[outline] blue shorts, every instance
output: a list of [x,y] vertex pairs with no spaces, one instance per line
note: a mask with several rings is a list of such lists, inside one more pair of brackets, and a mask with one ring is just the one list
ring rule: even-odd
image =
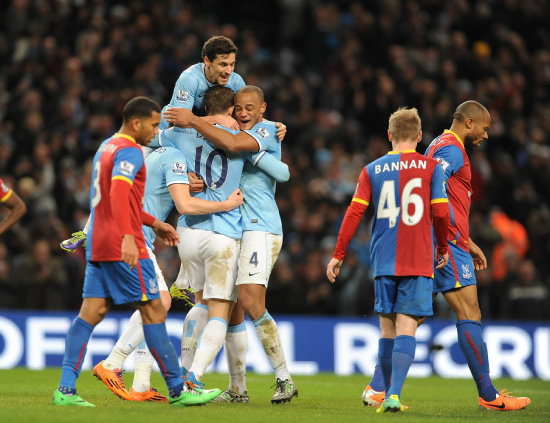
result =
[[403,314],[414,316],[429,316],[433,315],[432,299],[433,283],[433,279],[428,277],[421,276],[411,277],[387,276],[380,276],[375,278],[375,299],[374,312],[381,314],[389,314],[393,312]]
[[138,264],[131,272],[129,265],[121,261],[107,262],[88,262],[86,268],[82,298],[111,298],[114,304],[122,304],[135,302],[152,300],[160,297],[159,288],[153,263],[151,259],[140,259]]
[[472,256],[468,253],[453,243],[449,243],[449,260],[446,266],[439,270],[436,270],[434,265],[434,293],[445,292],[453,289],[476,284],[476,280]]

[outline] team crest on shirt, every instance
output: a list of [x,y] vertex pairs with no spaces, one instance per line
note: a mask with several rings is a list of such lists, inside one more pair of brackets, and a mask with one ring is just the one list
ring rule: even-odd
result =
[[181,89],[178,89],[178,92],[176,97],[178,101],[187,102],[189,99],[189,92]]
[[462,264],[462,268],[463,278],[468,279],[470,279],[472,276],[472,274],[469,268],[469,264]]
[[135,165],[128,161],[121,161],[119,165],[119,172],[123,174],[123,175],[132,176],[133,173],[135,168]]
[[9,186],[8,188],[2,180],[1,184],[2,190],[5,192],[9,191]]
[[266,128],[262,127],[258,127],[255,132],[264,140],[270,135]]
[[156,278],[150,278],[149,281],[149,291],[151,294],[155,294],[159,292],[159,290],[158,283]]
[[186,172],[186,166],[184,163],[178,162],[174,162],[173,165],[172,172],[175,174],[180,176],[185,174]]

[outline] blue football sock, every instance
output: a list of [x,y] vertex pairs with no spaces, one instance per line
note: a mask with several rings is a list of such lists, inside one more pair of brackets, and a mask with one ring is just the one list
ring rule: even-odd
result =
[[498,393],[491,380],[489,373],[489,366],[487,350],[481,334],[481,323],[473,320],[461,320],[456,323],[459,346],[466,360],[477,387],[479,396],[486,401],[493,401]]
[[385,391],[384,380],[381,367],[379,363],[377,363],[375,367],[373,376],[371,380],[368,385],[370,385],[371,388],[376,391]]
[[392,372],[391,387],[386,394],[386,398],[388,398],[392,395],[396,395],[400,398],[403,385],[410,367],[414,358],[416,345],[416,341],[414,337],[406,335],[401,335],[396,337],[392,357]]
[[179,397],[183,389],[183,381],[181,377],[180,370],[175,349],[167,334],[166,328],[163,322],[158,324],[143,324],[143,328],[146,342],[148,347],[158,364],[169,390],[169,395],[173,398]]
[[79,375],[86,352],[87,344],[94,328],[93,326],[79,317],[77,317],[73,322],[66,336],[65,348],[65,352],[62,364],[62,371],[59,385],[61,393],[75,393],[76,380]]
[[378,355],[378,359],[383,379],[384,388],[379,391],[385,390],[387,392],[389,389],[391,384],[392,370],[392,356],[394,345],[394,339],[388,338],[380,338],[379,341]]

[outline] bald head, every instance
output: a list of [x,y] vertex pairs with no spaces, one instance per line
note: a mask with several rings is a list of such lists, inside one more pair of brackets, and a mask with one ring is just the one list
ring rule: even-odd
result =
[[474,120],[482,120],[488,113],[487,109],[480,103],[471,99],[460,104],[455,111],[453,115],[453,121],[463,122],[470,118]]
[[483,105],[478,102],[473,100],[469,100],[464,102],[458,106],[453,116],[453,121],[451,127],[451,131],[455,132],[460,138],[466,147],[476,147],[488,139],[488,132],[491,122],[491,118],[489,112]]
[[256,95],[260,103],[264,103],[264,95],[263,91],[259,87],[252,85],[247,85],[238,90],[238,94],[253,93]]

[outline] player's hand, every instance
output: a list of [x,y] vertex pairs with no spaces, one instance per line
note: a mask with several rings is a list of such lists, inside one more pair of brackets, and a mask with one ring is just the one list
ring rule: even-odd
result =
[[188,172],[188,175],[190,192],[195,193],[203,191],[206,189],[206,185],[201,175],[197,174],[193,172]]
[[487,268],[487,260],[484,254],[480,248],[470,239],[469,241],[470,251],[470,255],[471,255],[473,259],[474,269],[477,271]]
[[177,245],[179,241],[179,237],[177,232],[175,228],[169,224],[164,222],[160,222],[157,218],[152,227],[157,236],[158,236],[168,245],[173,247]]
[[163,117],[167,122],[179,127],[191,127],[191,120],[195,117],[191,111],[191,110],[184,108],[170,108],[163,112]]
[[202,118],[212,125],[217,124],[226,128],[238,131],[240,130],[238,123],[234,118],[228,115],[214,115],[208,116]]
[[286,125],[280,122],[275,122],[275,127],[276,125],[277,129],[276,135],[280,143],[281,142],[282,142],[286,134],[287,130],[287,129]]
[[449,256],[448,252],[443,255],[442,255],[439,253],[437,253],[436,258],[437,266],[436,264],[436,269],[438,270],[444,267],[448,262]]
[[332,258],[327,266],[327,276],[330,282],[334,283],[336,278],[338,275],[341,267],[343,263],[343,261],[335,258]]
[[227,205],[228,206],[227,211],[229,211],[243,204],[243,197],[242,192],[239,188],[229,195],[226,201]]
[[122,239],[121,252],[121,260],[130,266],[130,270],[133,270],[138,263],[138,259],[139,255],[137,246],[133,235],[125,234]]

